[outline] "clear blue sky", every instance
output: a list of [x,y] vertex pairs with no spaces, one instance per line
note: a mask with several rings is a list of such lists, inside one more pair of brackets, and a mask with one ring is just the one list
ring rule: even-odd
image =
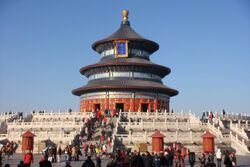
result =
[[72,95],[71,90],[86,84],[86,78],[79,73],[80,68],[98,61],[101,57],[91,49],[91,44],[96,41],[111,34],[119,28],[121,20],[121,10],[126,9],[130,11],[129,19],[134,30],[146,38],[156,41],[160,45],[160,49],[151,57],[151,61],[171,68],[172,73],[163,80],[165,84],[179,90],[179,95],[171,99],[171,108],[178,110],[190,110],[199,114],[204,110],[220,111],[224,109],[229,112],[235,112],[250,113],[250,2],[246,0],[239,1],[231,0],[209,0],[205,1],[197,0],[170,1],[164,0],[159,1],[131,0],[103,0],[99,1],[95,0],[88,1],[78,0],[45,0],[41,1],[35,0],[0,0],[0,112],[11,111],[29,112],[34,109],[38,110],[79,109],[79,97]]

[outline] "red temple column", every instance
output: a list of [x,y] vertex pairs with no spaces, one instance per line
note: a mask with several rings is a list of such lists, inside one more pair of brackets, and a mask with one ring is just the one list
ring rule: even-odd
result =
[[132,99],[131,97],[130,102],[131,108],[130,108],[132,112],[135,112],[135,101],[134,92],[132,95]]
[[106,97],[105,102],[105,109],[109,109],[109,99],[110,98]]
[[158,108],[158,104],[157,99],[154,99],[154,113]]
[[148,103],[148,111],[151,112],[151,103]]

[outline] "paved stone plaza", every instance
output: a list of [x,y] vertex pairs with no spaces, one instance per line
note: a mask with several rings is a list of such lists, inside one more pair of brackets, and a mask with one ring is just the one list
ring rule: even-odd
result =
[[[237,161],[238,165],[236,166],[241,167],[250,167],[250,157],[246,156],[237,156]],[[14,155],[13,159],[9,160],[3,160],[3,166],[7,163],[9,163],[11,167],[16,167],[20,160],[22,160],[22,156],[21,154],[18,154]],[[80,161],[71,161],[71,166],[74,167],[81,167],[81,166],[86,158],[87,157],[80,157]],[[35,155],[34,158],[34,162],[32,166],[33,167],[39,167],[39,160],[41,159],[42,155]],[[62,157],[62,162],[60,163],[53,163],[52,166],[55,167],[64,167],[65,165],[65,159],[63,155]],[[102,157],[102,166],[105,167],[106,167],[108,161],[107,157]],[[200,165],[197,158],[197,161],[195,165],[195,167],[199,167]],[[185,166],[189,166],[187,158],[186,159]],[[95,163],[95,157],[92,157],[92,159]]]

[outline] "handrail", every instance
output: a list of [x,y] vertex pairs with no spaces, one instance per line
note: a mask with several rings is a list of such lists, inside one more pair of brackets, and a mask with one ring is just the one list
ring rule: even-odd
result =
[[248,141],[249,141],[249,139],[244,129],[244,127],[239,127],[239,125],[237,124],[230,123],[230,130],[231,130],[242,137],[243,138]]

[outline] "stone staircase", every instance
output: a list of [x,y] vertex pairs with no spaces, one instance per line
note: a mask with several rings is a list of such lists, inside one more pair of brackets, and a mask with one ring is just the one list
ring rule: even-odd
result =
[[[94,135],[93,133],[92,139],[91,141],[87,141],[87,137],[86,136],[83,140],[83,144],[92,144],[90,143],[94,144],[99,143],[100,139],[102,134],[101,133],[103,129],[103,126],[102,125],[98,125],[95,130]],[[113,117],[112,119],[108,118],[108,122],[109,120],[111,124],[111,121],[115,126],[117,119],[118,118]],[[107,152],[112,152],[112,150],[113,144],[112,147],[107,147]],[[112,128],[110,127],[108,126],[108,128]],[[81,147],[82,149],[82,146]]]
[[157,113],[128,112],[119,114],[117,129],[117,131],[115,134],[115,145],[119,146],[119,148],[128,149],[137,149],[138,144],[146,143],[149,151],[151,150],[151,144],[152,140],[150,136],[154,133],[156,129],[161,131],[161,133],[165,135],[164,142],[165,140],[164,147],[168,146],[172,143],[177,141],[182,143],[186,147],[193,151],[198,152],[202,152],[201,141],[201,136],[207,128],[206,124],[202,124],[200,120],[196,118],[193,114],[189,113]]
[[239,119],[239,120],[226,119],[220,120],[219,118],[219,126],[216,127],[213,123],[209,125],[209,129],[212,131],[213,131],[216,136],[220,141],[220,143],[222,143],[226,144],[226,148],[237,151],[237,154],[242,155],[250,155],[250,149],[249,151],[250,145],[250,140],[248,132],[248,121]]

